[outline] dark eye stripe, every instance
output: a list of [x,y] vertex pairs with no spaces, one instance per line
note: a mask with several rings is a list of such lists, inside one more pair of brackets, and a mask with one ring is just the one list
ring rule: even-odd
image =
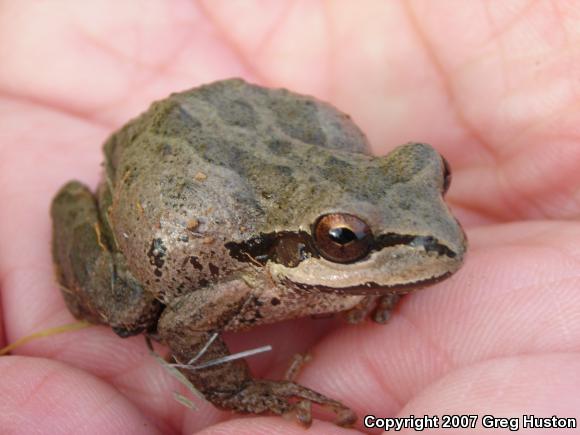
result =
[[313,244],[312,237],[308,233],[303,231],[295,232],[284,232],[266,233],[240,243],[232,242],[225,243],[225,247],[229,250],[232,257],[239,261],[257,263],[263,266],[269,261],[274,261],[287,267],[296,267],[299,263],[307,258],[320,256]]
[[[229,242],[224,245],[229,251],[231,256],[240,262],[251,263],[263,266],[269,261],[273,261],[288,267],[296,267],[304,260],[311,257],[319,258],[321,253],[316,249],[313,239],[309,233],[303,231],[293,232],[266,233],[242,242]],[[379,251],[384,248],[400,245],[404,245],[418,248],[422,247],[426,252],[434,252],[440,255],[444,255],[452,259],[457,255],[446,246],[442,244],[435,238],[427,236],[404,235],[393,233],[388,233],[377,236],[370,247],[370,252]]]

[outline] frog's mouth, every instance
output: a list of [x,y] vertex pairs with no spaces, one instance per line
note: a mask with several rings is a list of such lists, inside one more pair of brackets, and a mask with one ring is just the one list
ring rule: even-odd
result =
[[240,243],[231,242],[226,245],[231,255],[239,261],[251,263],[267,267],[273,278],[285,286],[304,292],[319,291],[347,294],[374,294],[403,293],[441,281],[450,276],[462,265],[463,252],[456,253],[443,243],[431,236],[419,236],[390,233],[377,236],[366,257],[353,263],[343,264],[330,261],[322,257],[318,252],[310,234],[303,231],[264,234]]
[[269,270],[274,280],[297,291],[310,292],[315,290],[343,294],[378,295],[392,293],[404,293],[436,283],[449,277],[461,266],[463,258],[457,255],[452,257],[433,251],[429,251],[409,245],[398,245],[384,248],[371,254],[366,260],[351,264],[337,264],[324,259],[311,258],[304,261],[297,267],[289,268],[279,264],[269,264]]
[[380,285],[379,283],[368,281],[362,284],[345,287],[333,287],[325,285],[317,285],[294,282],[286,277],[281,280],[282,284],[295,290],[305,292],[310,292],[319,291],[327,293],[333,293],[353,295],[383,295],[395,293],[399,294],[403,294],[429,286],[442,281],[450,277],[454,272],[447,272],[439,276],[407,283],[388,285]]

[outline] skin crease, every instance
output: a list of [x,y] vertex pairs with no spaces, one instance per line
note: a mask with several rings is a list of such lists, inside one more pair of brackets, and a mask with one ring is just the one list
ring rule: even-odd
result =
[[[169,92],[232,76],[317,96],[351,115],[380,154],[412,139],[433,144],[452,164],[454,178],[447,199],[467,231],[471,248],[464,268],[451,279],[404,300],[387,326],[367,323],[353,327],[336,320],[301,320],[261,328],[232,340],[234,349],[242,350],[271,343],[277,351],[252,360],[259,377],[279,378],[293,352],[308,350],[315,356],[297,378],[300,383],[351,405],[361,418],[368,413],[381,416],[463,413],[578,417],[580,377],[580,293],[580,175],[578,57],[580,10],[575,2],[514,1],[510,2],[368,2],[365,8],[346,2],[256,2],[256,8],[231,2],[151,2],[59,2],[0,2],[0,285],[4,344],[43,329],[73,321],[52,278],[48,208],[53,194],[64,181],[75,177],[94,187],[100,175],[101,145],[107,134]],[[147,356],[142,337],[121,340],[106,327],[95,327],[35,341],[0,359],[0,426],[5,433],[195,433],[306,433],[300,426],[276,417],[236,417],[196,400],[201,412],[188,411],[171,397],[178,384]],[[348,433],[326,421],[315,421],[308,433]]]

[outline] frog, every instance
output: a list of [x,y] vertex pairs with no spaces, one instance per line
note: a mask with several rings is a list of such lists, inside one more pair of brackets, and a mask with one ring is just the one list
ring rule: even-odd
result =
[[59,190],[51,203],[53,260],[57,279],[68,309],[78,319],[109,326],[120,338],[141,334],[165,344],[179,369],[204,398],[220,409],[249,414],[292,415],[305,426],[312,422],[311,405],[316,404],[334,413],[337,425],[350,426],[357,416],[350,407],[287,378],[272,380],[254,378],[245,359],[232,359],[223,335],[281,321],[342,313],[348,322],[386,322],[401,296],[448,278],[462,266],[467,248],[466,235],[444,199],[452,178],[449,164],[431,145],[411,141],[382,156],[373,155],[366,136],[347,114],[314,97],[248,83],[241,79],[226,79],[169,95],[113,133],[105,142],[103,176],[95,191],[78,181],[70,181]]

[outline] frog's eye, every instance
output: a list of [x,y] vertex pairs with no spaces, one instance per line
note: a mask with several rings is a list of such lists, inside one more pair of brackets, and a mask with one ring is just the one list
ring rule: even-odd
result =
[[443,181],[442,194],[445,195],[445,194],[449,188],[452,179],[452,175],[450,166],[447,160],[443,157],[442,156],[443,168]]
[[373,238],[372,232],[367,224],[359,218],[351,214],[335,213],[320,216],[314,225],[313,235],[316,246],[322,256],[328,260],[339,263],[349,263],[354,262],[366,256],[370,250]]

